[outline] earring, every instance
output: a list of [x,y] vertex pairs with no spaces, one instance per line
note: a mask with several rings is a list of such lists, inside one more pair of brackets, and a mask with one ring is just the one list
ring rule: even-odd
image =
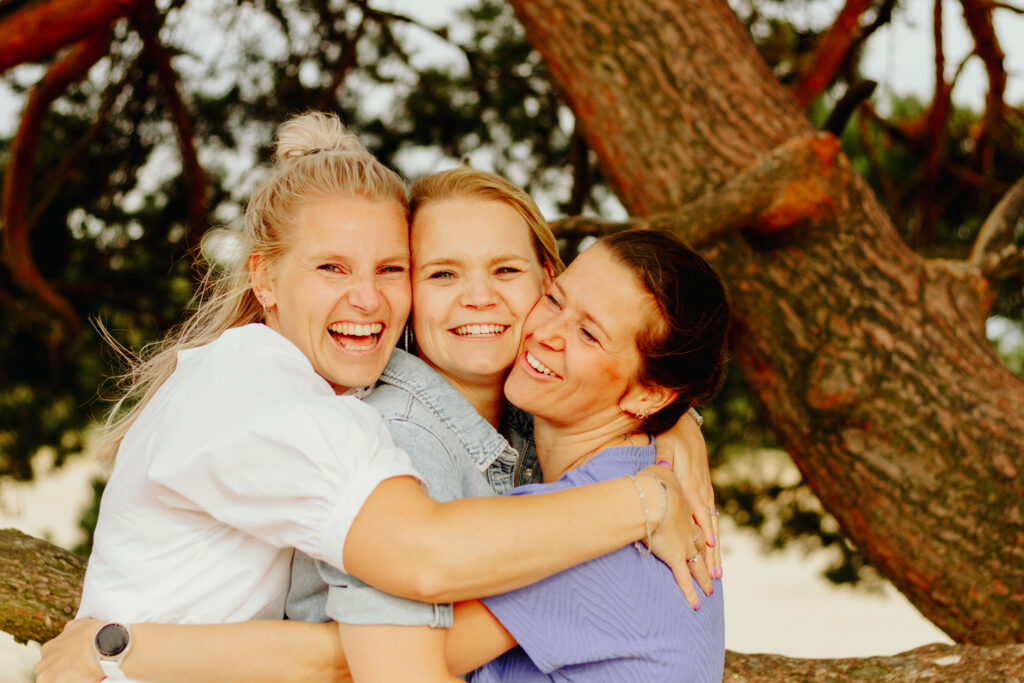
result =
[[413,333],[411,326],[406,325],[404,329],[403,336],[403,350],[407,352],[407,353],[411,353],[410,349],[412,345],[412,341]]
[[256,297],[262,307],[264,315],[266,315],[267,309],[267,305],[266,303],[267,299],[266,295],[262,294],[257,294]]

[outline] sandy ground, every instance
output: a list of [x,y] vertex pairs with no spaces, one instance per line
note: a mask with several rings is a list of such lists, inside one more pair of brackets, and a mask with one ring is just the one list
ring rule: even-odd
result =
[[[807,556],[796,550],[764,554],[752,533],[735,528],[723,517],[727,648],[738,651],[776,653],[800,657],[832,657],[895,653],[933,642],[951,642],[945,635],[924,618],[889,584],[878,592],[835,587],[821,577],[821,569],[829,560],[823,556]],[[72,546],[78,542],[77,520],[90,499],[89,481],[100,469],[83,457],[70,460],[63,468],[46,474],[46,462],[39,463],[44,473],[30,487],[0,481],[0,528],[14,527],[64,546]],[[25,683],[33,680],[32,668],[38,657],[38,645],[16,645],[8,635],[0,633],[0,683]]]

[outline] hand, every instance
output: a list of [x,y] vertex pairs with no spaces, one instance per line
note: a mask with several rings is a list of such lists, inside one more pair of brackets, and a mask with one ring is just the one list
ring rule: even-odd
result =
[[97,661],[93,643],[96,632],[107,622],[86,618],[73,620],[67,623],[61,635],[43,644],[41,651],[42,657],[35,667],[36,683],[95,683],[103,679],[104,675]]
[[[693,610],[700,609],[699,597],[693,587],[692,577],[707,596],[713,592],[710,573],[704,561],[687,562],[703,550],[703,543],[699,550],[693,543],[697,538],[698,528],[694,521],[692,511],[674,474],[665,467],[655,465],[646,468],[637,474],[637,479],[644,487],[647,504],[652,517],[651,524],[659,526],[655,519],[661,518],[660,528],[652,535],[650,548],[672,571],[676,581]],[[650,481],[653,476],[665,485],[667,509],[661,509],[661,496],[657,482]]]
[[676,425],[655,439],[656,460],[667,462],[676,475],[691,507],[706,544],[705,559],[709,572],[713,578],[722,578],[722,561],[719,531],[719,519],[717,514],[710,514],[710,510],[716,510],[714,491],[711,481],[706,444],[700,429],[690,413],[684,413]]

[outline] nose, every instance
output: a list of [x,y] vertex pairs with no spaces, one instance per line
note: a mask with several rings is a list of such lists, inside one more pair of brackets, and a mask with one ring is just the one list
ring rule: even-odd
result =
[[524,328],[525,334],[544,346],[555,351],[563,351],[565,344],[565,338],[566,322],[563,316],[556,313],[545,313],[538,304],[532,311]]
[[351,290],[348,297],[350,304],[361,311],[369,313],[377,310],[381,304],[381,294],[375,277],[371,275],[360,277]]
[[462,292],[461,299],[462,304],[468,307],[477,308],[486,308],[495,304],[496,300],[495,290],[489,278],[482,275],[473,275],[466,277],[464,288]]

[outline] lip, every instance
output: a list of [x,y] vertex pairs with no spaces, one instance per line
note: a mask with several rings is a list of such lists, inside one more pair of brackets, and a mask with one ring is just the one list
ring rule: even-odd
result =
[[[375,334],[376,338],[375,343],[371,346],[364,348],[346,348],[335,335],[330,330],[326,330],[327,334],[335,349],[345,354],[353,356],[370,356],[376,354],[381,348],[388,328],[388,324],[381,320],[356,322],[354,321],[336,321],[329,324],[331,325],[342,324],[346,323],[354,325],[373,325],[378,324],[381,326],[381,330]],[[338,336],[346,336],[338,333]]]
[[548,375],[538,371],[531,365],[527,359],[527,354],[532,352],[528,350],[524,350],[520,357],[520,363],[529,376],[541,381],[557,381],[563,379],[563,378],[552,370],[552,374]]
[[[447,332],[451,334],[459,340],[468,341],[491,341],[504,338],[512,327],[510,324],[491,322],[485,323],[464,323],[453,326],[447,329]],[[456,330],[463,327],[473,326],[471,325],[489,326],[499,326],[504,328],[501,332],[494,334],[488,334],[476,336],[459,334]]]

